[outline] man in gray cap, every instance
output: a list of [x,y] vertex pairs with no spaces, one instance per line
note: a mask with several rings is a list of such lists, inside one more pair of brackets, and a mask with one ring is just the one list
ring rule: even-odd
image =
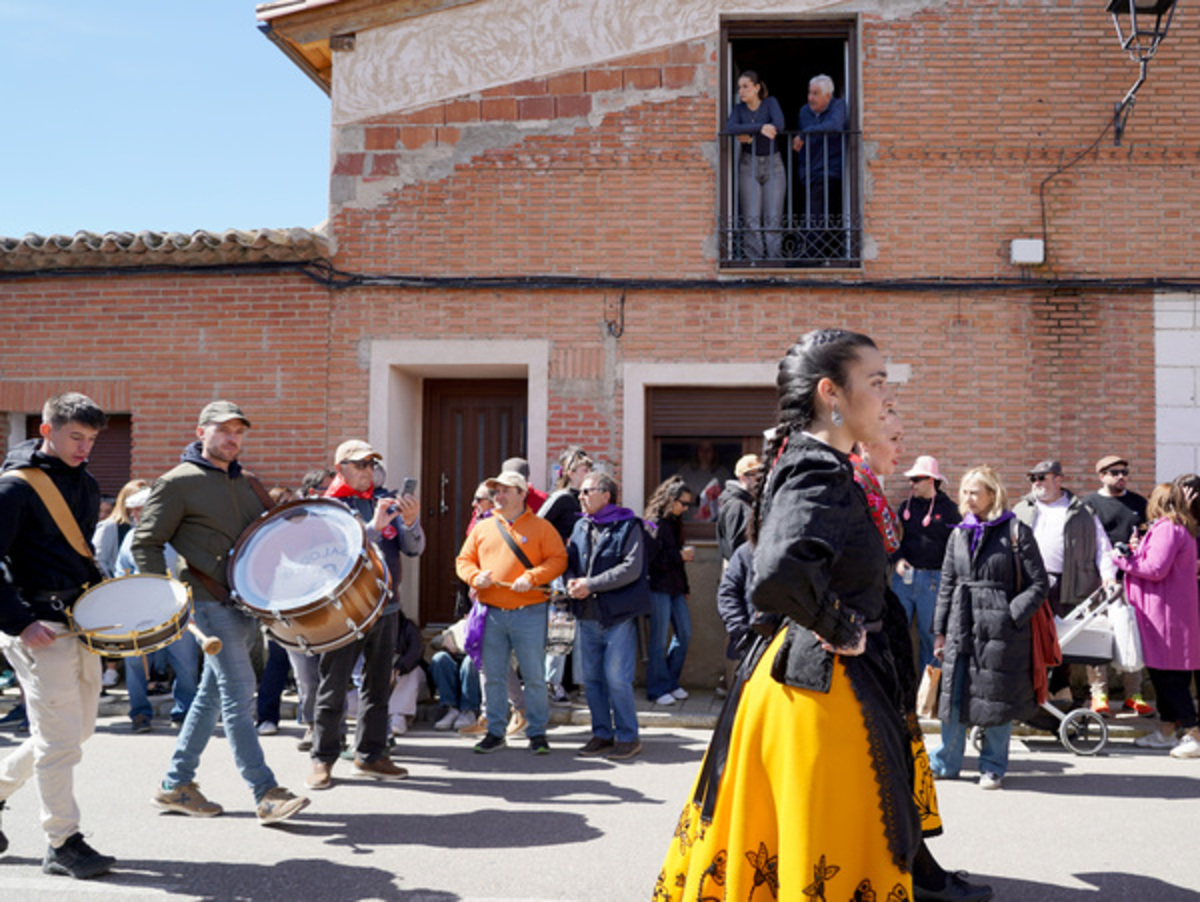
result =
[[[1043,460],[1027,472],[1032,491],[1013,507],[1016,517],[1032,528],[1050,580],[1049,598],[1056,613],[1062,615],[1084,600],[1103,584],[1116,584],[1116,569],[1111,558],[1111,545],[1103,526],[1091,508],[1075,495],[1063,488],[1063,472],[1059,460]],[[1089,668],[1093,710],[1105,715],[1109,713],[1107,697],[1107,673],[1105,669]],[[1062,665],[1052,671],[1049,688],[1057,700],[1070,701],[1069,666]]]
[[202,409],[196,429],[197,440],[183,450],[180,464],[159,478],[154,484],[134,535],[132,553],[139,572],[166,574],[165,546],[170,543],[180,557],[180,578],[192,587],[195,621],[202,631],[221,640],[222,648],[216,655],[206,655],[200,686],[181,727],[171,765],[151,801],[162,809],[207,818],[221,814],[224,809],[204,797],[194,782],[201,755],[221,715],[237,768],[253,792],[259,821],[267,825],[289,818],[307,806],[309,799],[295,796],[277,783],[264,758],[255,725],[256,680],[248,649],[259,628],[256,619],[230,604],[226,572],[228,557],[242,531],[272,504],[263,487],[241,468],[238,458],[250,423],[239,406],[229,401],[214,401]]

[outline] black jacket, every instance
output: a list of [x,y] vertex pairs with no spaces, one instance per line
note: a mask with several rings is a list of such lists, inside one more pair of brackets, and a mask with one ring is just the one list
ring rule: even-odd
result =
[[575,525],[582,515],[579,490],[572,488],[555,490],[536,513],[540,517],[549,521],[559,533],[565,545],[570,539]]
[[672,595],[688,595],[690,590],[685,563],[682,558],[682,521],[677,517],[667,515],[656,523],[652,537],[648,532],[648,569],[649,587],[651,591]]
[[[36,620],[67,622],[66,613],[49,603],[36,600],[37,592],[54,591],[77,593],[87,584],[99,583],[102,577],[95,564],[80,556],[67,541],[33,488],[19,478],[8,476],[0,479],[0,559],[7,568],[11,581],[0,578],[0,629],[14,637]],[[58,488],[87,542],[93,534],[98,519],[100,487],[84,465],[72,467],[58,458],[40,453],[41,439],[33,439],[12,447],[4,462],[3,469],[36,468],[46,473]]]
[[[956,505],[944,492],[937,490],[932,500],[911,496],[901,503],[896,515],[904,530],[898,555],[916,569],[931,570],[940,570],[944,560],[946,547],[954,525],[961,521],[961,515]],[[923,525],[927,515],[930,521],[928,526]]]
[[753,498],[737,479],[726,481],[726,486],[719,498],[718,516],[716,523],[716,533],[723,560],[729,561],[736,550],[746,539],[746,527],[753,514]]
[[635,616],[650,613],[651,603],[646,577],[645,533],[639,519],[631,517],[620,521],[602,525],[581,518],[577,523],[567,547],[568,563],[564,577],[567,581],[580,577],[587,578],[594,594],[585,599],[572,601],[572,611],[582,619],[597,620],[606,628]]
[[[1036,711],[1032,673],[1032,631],[1030,622],[1048,594],[1048,581],[1032,530],[1023,523],[1016,523],[1017,550],[1012,547],[1013,522],[1011,518],[985,528],[974,554],[970,549],[970,531],[956,528],[948,545],[933,625],[934,635],[945,635],[945,654],[939,699],[939,718],[949,718],[952,686],[959,671],[965,672],[959,720],[977,726],[997,726],[1029,717]],[[1021,564],[1020,593],[1017,589],[1016,560]]]

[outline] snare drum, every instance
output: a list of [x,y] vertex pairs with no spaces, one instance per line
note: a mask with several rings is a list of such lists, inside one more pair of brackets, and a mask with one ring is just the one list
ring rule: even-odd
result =
[[107,580],[89,589],[79,597],[68,613],[71,630],[83,632],[78,638],[93,654],[120,657],[132,657],[146,654],[167,646],[181,637],[186,630],[191,617],[191,591],[185,584],[167,576],[156,574],[134,574]]
[[379,616],[389,594],[390,578],[385,565],[367,538],[363,524],[341,503],[332,499],[306,499],[283,504],[266,513],[242,534],[228,562],[228,575],[232,601],[258,618],[282,646],[316,655],[359,640]]

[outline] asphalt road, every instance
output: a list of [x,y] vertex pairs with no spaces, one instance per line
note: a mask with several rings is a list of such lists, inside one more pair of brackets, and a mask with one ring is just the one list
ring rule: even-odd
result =
[[[115,872],[90,883],[40,874],[44,846],[32,784],[11,799],[2,819],[11,847],[0,861],[0,900],[96,899],[331,900],[648,900],[679,809],[695,775],[709,733],[705,730],[646,729],[644,756],[626,765],[573,756],[588,734],[576,725],[551,729],[552,755],[533,758],[522,745],[488,756],[472,755],[469,742],[422,727],[403,738],[395,759],[412,772],[409,781],[387,784],[351,777],[349,762],[338,762],[333,790],[312,794],[313,805],[289,824],[266,829],[258,824],[223,737],[215,737],[203,759],[200,786],[228,812],[210,821],[157,812],[148,802],[173,748],[173,730],[157,721],[155,734],[131,736],[125,718],[105,718],[87,748],[77,779],[86,835],[99,850],[120,858]],[[1113,740],[1101,757],[1077,758],[1048,740],[1014,740],[1011,773],[1001,792],[983,792],[969,779],[939,784],[947,832],[930,846],[946,867],[968,870],[995,886],[999,900],[1200,900],[1200,869],[1196,854],[1200,820],[1200,761],[1178,761]],[[280,781],[297,791],[308,769],[307,756],[294,750],[295,727],[262,741]],[[0,756],[17,737],[0,731]]]

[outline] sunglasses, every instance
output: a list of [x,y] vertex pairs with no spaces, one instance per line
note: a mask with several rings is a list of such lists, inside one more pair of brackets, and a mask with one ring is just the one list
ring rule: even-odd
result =
[[348,460],[344,462],[357,469],[375,469],[377,465],[376,461],[373,459],[362,461]]
[[593,493],[597,493],[605,490],[599,488],[593,487],[589,487],[580,489],[580,495],[587,495]]
[[1044,481],[1050,474],[1046,474],[1032,475],[1031,473],[1028,477],[1030,483],[1038,483]]
[[1108,474],[1112,476],[1119,477],[1127,476],[1130,471],[1126,468],[1111,468],[1105,471]]
[[928,480],[932,477],[926,476],[915,476],[909,478],[910,482],[915,485]]

